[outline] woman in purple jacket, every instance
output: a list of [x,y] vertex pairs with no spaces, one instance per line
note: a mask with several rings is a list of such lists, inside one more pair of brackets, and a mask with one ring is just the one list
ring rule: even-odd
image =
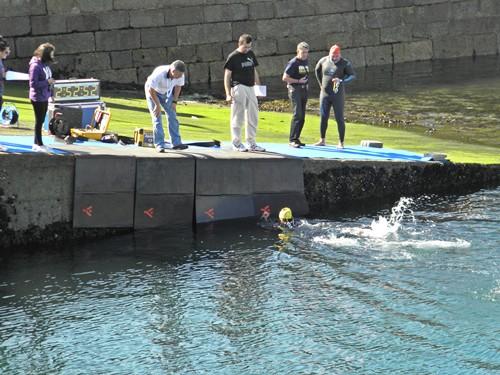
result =
[[41,131],[48,107],[48,103],[49,99],[52,95],[51,90],[51,86],[54,81],[51,70],[49,66],[54,60],[55,47],[49,43],[43,43],[34,52],[33,56],[29,64],[29,97],[33,106],[35,117],[35,134],[34,143],[32,150],[36,152],[47,152],[48,150],[43,144]]

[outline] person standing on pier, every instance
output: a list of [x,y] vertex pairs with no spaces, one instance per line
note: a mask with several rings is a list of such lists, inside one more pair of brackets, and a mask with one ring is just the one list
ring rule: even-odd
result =
[[9,56],[10,52],[10,47],[7,41],[0,35],[0,111],[1,111],[3,104],[4,82],[6,74],[6,70],[4,66],[3,61],[5,59]]
[[35,114],[35,130],[34,143],[32,147],[32,151],[46,153],[50,151],[43,143],[42,136],[42,128],[48,108],[48,102],[52,95],[52,85],[55,81],[52,75],[50,64],[54,62],[55,47],[49,43],[43,43],[35,50],[32,58],[29,63],[29,95]]
[[328,56],[321,58],[318,62],[315,69],[315,74],[321,88],[320,95],[320,140],[314,145],[319,146],[326,146],[326,133],[331,107],[333,106],[335,117],[337,123],[339,138],[338,148],[344,148],[345,128],[344,112],[345,94],[344,85],[356,78],[351,62],[345,59],[341,55],[341,49],[339,45],[335,43],[331,48]]
[[152,119],[153,127],[153,133],[154,143],[157,151],[161,153],[165,152],[166,147],[165,138],[162,122],[162,116],[161,112],[162,106],[166,113],[168,120],[168,128],[172,149],[177,150],[184,150],[189,146],[182,144],[179,129],[179,124],[176,112],[176,106],[182,87],[185,83],[184,73],[186,68],[183,61],[177,60],[169,65],[164,65],[156,67],[146,81],[145,86],[145,94],[148,107]]
[[300,42],[297,46],[297,55],[288,62],[283,75],[282,80],[287,83],[288,93],[293,109],[293,114],[290,127],[289,143],[291,147],[298,148],[306,145],[300,141],[301,132],[304,126],[306,106],[308,98],[308,88],[309,68],[308,63],[309,45],[305,42]]
[[[224,84],[226,96],[226,101],[231,102],[231,121],[230,121],[233,150],[243,152],[249,151],[258,152],[264,152],[264,148],[256,144],[256,137],[258,121],[258,103],[254,88],[255,84],[260,85],[260,79],[256,69],[258,62],[255,55],[251,50],[252,46],[252,37],[248,34],[244,34],[239,37],[237,49],[230,53],[225,63]],[[241,129],[246,119],[246,147],[241,141]]]

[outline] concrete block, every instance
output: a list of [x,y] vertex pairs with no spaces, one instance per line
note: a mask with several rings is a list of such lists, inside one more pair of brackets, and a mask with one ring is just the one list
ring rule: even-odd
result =
[[152,195],[159,194],[194,194],[195,180],[195,158],[138,158],[136,170],[136,190],[138,194]]
[[376,29],[371,29],[367,30],[364,30],[353,33],[352,47],[372,46],[379,45],[381,37],[380,36],[380,30]]
[[343,52],[343,57],[347,58],[352,64],[355,70],[360,67],[363,67],[367,65],[366,60],[365,52],[365,48],[348,48],[350,49],[345,49]]
[[224,23],[219,23],[195,25],[177,26],[178,40],[178,45],[187,45],[209,43],[232,41],[232,34],[231,23],[226,22]]
[[75,57],[74,58],[75,66],[76,70],[83,72],[94,70],[105,70],[111,68],[111,63],[109,54],[105,52],[100,52],[96,53],[89,53],[81,54]]
[[252,168],[248,160],[208,159],[196,159],[196,195],[250,195],[253,191],[253,183]]
[[150,27],[154,27],[163,26],[165,22],[164,14],[162,11],[158,11],[156,8],[152,10],[142,10],[132,11],[129,13],[130,19],[130,26],[134,28]]
[[249,19],[256,20],[269,19],[274,18],[275,14],[274,13],[274,6],[273,2],[265,1],[261,1],[259,2],[251,3],[247,6],[249,6]]
[[285,67],[291,56],[282,55],[284,56],[274,56],[258,57],[259,67],[258,65],[257,69],[261,77],[274,76],[282,76]]
[[166,48],[154,48],[150,49],[137,49],[132,51],[132,58],[134,66],[150,65],[163,65],[167,64],[167,52]]
[[413,40],[413,25],[401,25],[399,26],[387,28],[380,29],[380,41],[383,43],[407,42],[412,41]]
[[[223,59],[222,48],[221,43],[213,43],[211,44],[202,44],[196,46],[195,57],[201,61],[205,62],[214,61],[219,61]],[[186,48],[189,46],[185,46],[181,48]]]
[[314,4],[312,0],[280,0],[274,2],[275,6],[275,17],[280,18],[299,17],[310,16],[315,14]]
[[80,12],[79,4],[78,0],[46,0],[47,11],[42,14],[79,14]]
[[82,13],[99,13],[103,12],[112,11],[113,9],[113,0],[78,0],[79,7]]
[[113,30],[111,31],[103,31],[95,33],[96,49],[98,51],[102,51],[125,50],[139,48],[141,47],[141,35],[139,30]]
[[500,3],[496,0],[480,0],[479,7],[480,15],[486,16],[499,15],[500,15]]
[[110,12],[98,13],[99,22],[99,26],[101,30],[108,30],[128,28],[130,25],[130,19],[128,11],[115,11]]
[[244,4],[229,4],[225,5],[208,5],[203,8],[204,12],[205,22],[212,23],[212,22],[231,21],[244,20],[248,19],[248,6]]
[[159,4],[158,0],[143,0],[139,1],[135,0],[114,0],[113,3],[113,9],[116,10],[123,10],[146,9],[153,9],[157,8]]
[[159,228],[163,228],[175,226],[191,226],[193,222],[194,202],[194,195],[184,194],[142,194],[136,193],[135,206],[134,229]]
[[[187,63],[197,62],[200,57],[197,52],[199,46],[184,46],[180,47],[169,47],[167,50],[167,61],[172,62],[170,61],[181,60]],[[204,51],[206,49],[210,50],[212,47],[203,48],[199,48],[202,55]],[[216,45],[209,45],[212,46]],[[219,48],[220,50],[220,45]]]
[[428,38],[433,39],[436,37],[446,35],[450,33],[449,22],[437,22],[421,24],[414,24],[412,30],[412,36],[418,38]]
[[356,5],[355,3],[356,10],[361,11],[371,10],[384,8],[384,4],[385,0],[356,0]]
[[268,212],[271,217],[275,218],[283,207],[288,207],[292,210],[294,217],[297,217],[305,215],[309,213],[309,206],[304,194],[305,193],[286,193],[264,194],[257,194],[253,196],[254,204],[254,216],[258,217],[262,217],[263,213],[266,216]]
[[414,7],[402,8],[402,18],[405,23],[420,24],[439,22],[442,21],[446,21],[450,19],[450,10],[449,3],[442,3],[434,4],[426,6]]
[[[384,8],[404,7],[409,7],[414,5],[414,0],[384,0]],[[446,1],[448,0],[444,0]]]
[[204,16],[203,7],[198,6],[194,7],[186,7],[178,7],[168,8],[164,9],[165,25],[170,26],[200,24],[204,22]]
[[76,59],[76,55],[60,55],[56,57],[58,63],[51,67],[55,76],[60,75],[58,76],[65,77],[70,77],[75,75],[76,67],[75,68]]
[[224,65],[224,61],[215,61],[217,62],[213,62],[209,63],[209,70],[212,83],[213,82],[219,82],[223,81],[224,77],[224,71],[223,67]]
[[389,64],[393,64],[392,49],[392,45],[381,45],[383,46],[369,47],[365,47],[365,56],[366,66],[382,65]]
[[257,34],[257,21],[251,20],[253,21],[246,21],[232,22],[231,26],[232,28],[232,40],[237,41],[242,34],[248,34],[253,35],[254,41]]
[[[10,17],[31,16],[42,15],[47,14],[47,10],[45,0],[12,0],[6,3],[2,1],[1,12],[1,16],[6,18]],[[46,0],[49,2],[52,0]]]
[[428,60],[432,59],[433,55],[433,48],[431,40],[425,40],[414,42],[393,44],[393,49],[394,63],[410,62],[411,61]]
[[1,217],[1,221],[8,220],[8,229],[16,231],[28,230],[34,227],[39,227],[43,228],[53,223],[70,222],[72,217],[74,169],[75,161],[74,157],[54,157],[47,155],[17,154],[3,154],[0,158],[0,209],[8,218]]
[[401,25],[402,21],[402,12],[400,8],[393,8],[391,9],[387,9],[375,10],[366,13],[365,20],[367,27],[373,29],[380,28],[393,27]]
[[433,54],[434,58],[452,58],[457,57],[472,56],[473,52],[473,40],[472,36],[468,35],[458,36],[448,36],[447,35],[440,37],[433,39]]
[[72,34],[54,35],[47,36],[18,38],[16,41],[16,52],[18,57],[25,57],[32,56],[34,49],[48,40],[57,47],[57,55],[72,54],[86,52],[91,52],[95,51],[95,42],[93,33],[76,33]]
[[270,19],[268,20],[257,20],[257,34],[259,38],[274,38],[278,39],[289,37],[294,35],[290,24],[290,20],[286,19]]
[[135,192],[136,159],[133,157],[93,156],[85,157],[77,156],[75,164],[75,193],[92,193]]
[[196,223],[206,223],[225,220],[254,217],[255,213],[253,197],[250,195],[225,195],[203,196],[197,195],[195,202],[195,217]]
[[497,35],[493,33],[489,34],[475,35],[473,37],[473,46],[475,55],[493,55],[497,54],[498,50]]
[[24,35],[29,34],[31,30],[30,19],[28,16],[24,16],[20,17],[16,17],[0,18],[0,35],[5,37],[10,36],[20,36]]
[[191,84],[193,83],[208,82],[209,74],[209,64],[207,63],[192,63],[187,66],[187,78],[189,83]]
[[252,193],[270,193],[293,192],[303,192],[304,187],[303,180],[303,162],[299,159],[264,159],[262,160],[254,160],[248,161],[251,167],[250,173],[253,179]]
[[73,228],[132,228],[134,225],[134,192],[91,193],[87,193],[75,192],[73,215]]
[[111,65],[112,68],[115,69],[129,68],[133,66],[132,57],[132,52],[130,51],[115,51],[110,53]]
[[177,27],[161,27],[155,28],[141,29],[141,48],[167,47],[172,46],[177,46]]
[[66,26],[66,15],[51,15],[49,16],[37,16],[31,17],[32,33],[34,35],[42,35],[64,33],[67,31]]
[[68,32],[83,31],[94,31],[99,30],[99,18],[95,15],[85,14],[87,15],[81,15],[71,16],[67,18],[67,28]]
[[338,0],[334,1],[328,0],[317,0],[314,2],[315,14],[322,14],[341,13],[355,11],[356,9],[356,0]]
[[137,70],[134,68],[129,68],[127,69],[113,69],[109,70],[89,71],[88,74],[93,77],[97,78],[105,82],[110,82],[128,84],[133,84],[138,83],[138,79]]
[[272,39],[259,39],[255,41],[255,42],[252,49],[253,49],[257,56],[267,56],[274,55],[277,53],[277,49],[276,40]]
[[450,18],[455,19],[468,19],[477,17],[480,10],[479,6],[479,2],[476,0],[468,0],[464,1],[451,2],[450,6]]

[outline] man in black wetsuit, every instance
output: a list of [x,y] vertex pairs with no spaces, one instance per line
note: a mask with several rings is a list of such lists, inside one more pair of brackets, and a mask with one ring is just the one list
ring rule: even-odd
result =
[[337,44],[331,47],[329,55],[322,58],[318,61],[315,70],[316,77],[321,88],[320,97],[320,115],[321,119],[320,134],[320,140],[314,145],[319,146],[325,146],[326,131],[328,126],[328,120],[331,108],[333,106],[339,134],[339,142],[338,147],[343,149],[344,145],[345,130],[344,111],[345,94],[344,85],[356,78],[351,62],[341,57],[341,53],[340,46]]

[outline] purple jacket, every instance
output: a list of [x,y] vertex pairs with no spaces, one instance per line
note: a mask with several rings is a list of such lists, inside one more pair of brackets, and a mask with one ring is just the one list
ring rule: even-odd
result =
[[51,92],[51,88],[47,80],[52,77],[52,73],[49,66],[43,63],[40,58],[33,56],[29,64],[29,97],[32,101],[39,102],[47,102],[52,95]]

